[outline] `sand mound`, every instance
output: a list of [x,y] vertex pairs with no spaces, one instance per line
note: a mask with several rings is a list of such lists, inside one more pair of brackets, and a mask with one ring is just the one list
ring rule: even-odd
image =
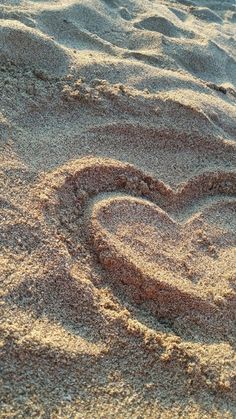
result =
[[58,76],[66,72],[68,59],[60,46],[59,46],[47,36],[17,21],[11,20],[5,20],[0,23],[0,38],[1,42],[0,51],[0,59],[2,64],[5,64],[6,60],[12,61],[14,64],[18,64],[44,71],[52,75]]
[[210,23],[212,22],[219,23],[222,21],[221,17],[208,8],[206,7],[200,7],[198,8],[192,8],[191,11],[192,14],[200,19],[205,20]]
[[[52,35],[62,44],[70,48],[98,50],[106,50],[110,51],[112,47],[111,43],[106,38],[106,33],[111,32],[114,22],[112,19],[107,18],[93,7],[86,6],[82,4],[74,5],[76,4],[57,10],[49,10],[44,12],[39,15],[39,19],[40,25],[44,31]],[[107,31],[103,30],[107,27]]]
[[165,48],[168,53],[173,56],[176,61],[180,66],[196,76],[204,80],[218,82],[216,83],[229,82],[235,84],[235,75],[236,63],[233,57],[227,52],[212,41],[208,41],[207,43],[199,42],[193,42],[189,41],[186,43],[179,44],[172,41],[167,43]]
[[137,28],[142,28],[151,31],[155,31],[160,33],[168,37],[179,38],[186,36],[190,37],[194,36],[189,30],[189,32],[182,30],[176,26],[169,20],[164,17],[159,16],[152,16],[154,17],[149,17],[145,19],[144,19],[137,24],[136,25]]

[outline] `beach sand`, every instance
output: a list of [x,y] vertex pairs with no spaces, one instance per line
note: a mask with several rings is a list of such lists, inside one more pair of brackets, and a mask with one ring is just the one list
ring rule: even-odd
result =
[[0,270],[1,284],[0,293],[0,418],[236,418],[236,157],[235,148],[236,126],[236,5],[234,0],[125,0],[2,0],[0,6],[0,76],[1,98],[0,121],[0,245],[1,249]]

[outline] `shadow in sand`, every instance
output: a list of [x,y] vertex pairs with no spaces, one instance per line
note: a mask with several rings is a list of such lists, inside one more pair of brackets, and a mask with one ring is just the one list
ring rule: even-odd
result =
[[143,343],[140,338],[132,336],[124,336],[121,329],[120,338],[123,342],[123,350],[119,343],[115,341],[109,353],[102,353],[98,355],[84,354],[74,355],[64,351],[27,342],[21,342],[15,337],[9,334],[2,349],[3,356],[0,361],[1,375],[3,383],[1,393],[2,400],[19,403],[21,411],[29,407],[27,401],[37,397],[38,403],[50,414],[53,409],[75,402],[80,403],[94,404],[97,398],[106,400],[109,393],[115,398],[116,402],[129,403],[130,396],[134,395],[132,405],[139,404],[145,402],[167,409],[172,407],[176,403],[186,407],[191,403],[196,402],[205,410],[209,404],[209,399],[217,404],[218,410],[224,415],[226,410],[230,412],[231,395],[218,393],[206,387],[198,376],[189,388],[189,378],[182,359],[182,365],[174,360],[166,365],[160,362],[160,354],[157,350],[148,352],[143,347]]
[[36,279],[32,278],[25,279],[21,284],[8,294],[5,298],[6,303],[12,305],[16,305],[22,309],[29,311],[33,314],[36,319],[45,317],[50,320],[59,324],[66,330],[76,336],[80,336],[90,341],[100,343],[102,338],[102,332],[99,327],[103,322],[103,318],[98,308],[92,285],[86,282],[76,280],[69,274],[63,273],[60,275],[50,275]]
[[[232,348],[236,349],[236,331],[235,327],[236,321],[236,297],[235,288],[232,284],[232,293],[220,301],[220,305],[214,310],[206,312],[197,310],[185,311],[174,316],[163,315],[162,311],[159,311],[155,301],[136,302],[128,285],[120,283],[114,283],[106,272],[102,271],[103,282],[101,286],[106,287],[120,304],[122,306],[127,308],[132,314],[132,318],[149,328],[156,331],[157,333],[161,332],[180,337],[182,340],[187,342],[212,344],[229,343]],[[99,268],[94,265],[94,270]]]
[[[106,399],[109,385],[117,388],[115,396],[116,400],[123,400],[131,394],[136,394],[138,402],[158,403],[162,408],[167,409],[177,402],[187,406],[194,398],[203,409],[207,408],[209,399],[217,400],[217,404],[223,415],[226,408],[230,410],[233,394],[221,394],[214,388],[207,387],[204,375],[196,376],[190,386],[185,364],[192,360],[173,356],[169,363],[162,362],[163,345],[156,345],[154,349],[148,349],[143,335],[130,332],[124,322],[118,320],[115,326],[101,309],[98,299],[99,290],[89,280],[85,280],[82,268],[75,276],[62,271],[60,275],[43,275],[39,278],[27,278],[6,296],[5,301],[8,306],[17,307],[33,314],[36,319],[45,319],[57,323],[75,337],[81,337],[92,343],[105,345],[95,354],[88,351],[74,352],[47,344],[36,343],[29,339],[18,339],[15,333],[7,333],[2,350],[3,356],[0,362],[3,384],[3,398],[9,399],[9,394],[22,406],[36,394],[43,408],[47,404],[48,414],[60,405],[82,400],[86,403],[93,403],[98,397]],[[116,299],[132,313],[132,319],[150,327],[151,317],[147,307],[135,305],[128,297],[124,286],[109,283],[109,278],[102,272],[103,281],[100,287],[106,289],[109,285]],[[177,334],[174,324],[165,324],[158,318],[152,325],[154,331],[169,334],[181,335],[181,322]],[[236,303],[233,299],[228,305],[231,313]],[[207,338],[206,323],[201,331],[204,335],[203,340]],[[216,335],[211,337],[214,343],[221,342]],[[200,342],[200,338],[193,337],[192,341]],[[48,392],[50,392],[50,403],[48,403]],[[192,326],[195,334],[197,329]],[[97,270],[102,274],[98,265]],[[183,330],[182,337],[186,337]],[[122,382],[122,389],[118,389]]]
[[35,228],[31,226],[24,223],[14,223],[9,225],[3,226],[0,230],[0,248],[4,248],[16,252],[19,247],[21,251],[25,251],[30,254],[36,250],[36,248],[40,246],[43,242],[44,238],[39,228]]

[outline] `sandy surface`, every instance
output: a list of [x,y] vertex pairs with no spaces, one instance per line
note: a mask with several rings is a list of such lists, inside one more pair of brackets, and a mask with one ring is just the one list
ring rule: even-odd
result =
[[234,0],[194,0],[2,0],[0,6],[0,167],[1,176],[0,217],[1,274],[0,329],[0,388],[0,418],[236,418],[236,238],[236,171],[235,139],[236,135],[236,5]]

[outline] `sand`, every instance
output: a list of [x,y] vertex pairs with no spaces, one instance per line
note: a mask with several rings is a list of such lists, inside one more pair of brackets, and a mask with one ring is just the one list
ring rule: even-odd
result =
[[236,5],[234,0],[160,0],[2,0],[0,6],[0,76],[1,98],[0,121],[0,279],[0,418],[236,418],[236,170]]

